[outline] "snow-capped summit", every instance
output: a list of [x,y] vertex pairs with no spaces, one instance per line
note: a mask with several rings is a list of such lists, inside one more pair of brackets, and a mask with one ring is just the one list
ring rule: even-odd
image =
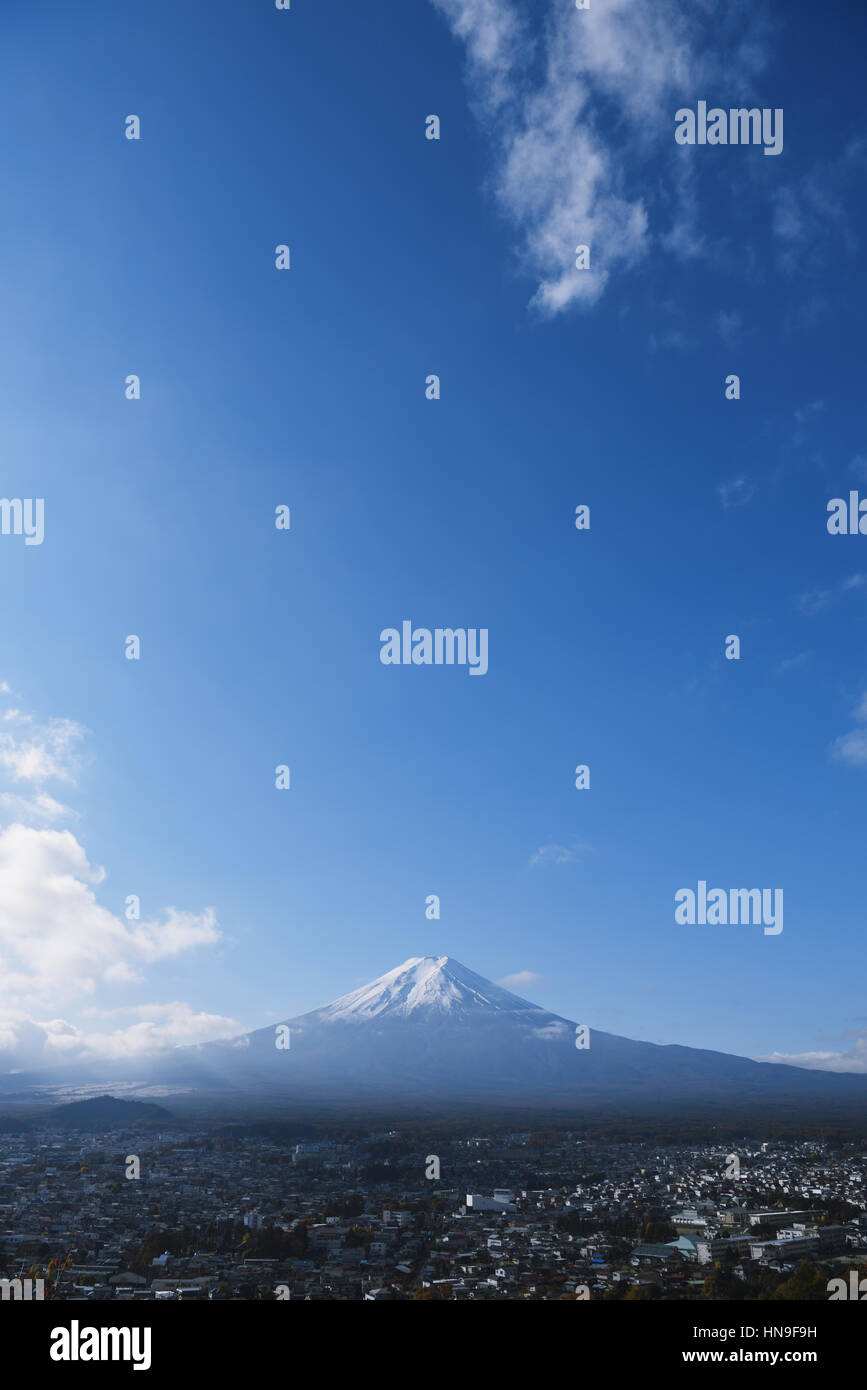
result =
[[339,998],[315,1012],[322,1021],[356,1021],[379,1018],[385,1015],[407,1016],[418,1010],[438,1010],[453,1016],[477,1010],[489,1010],[524,1014],[537,1008],[473,972],[452,957],[412,957],[370,983]]

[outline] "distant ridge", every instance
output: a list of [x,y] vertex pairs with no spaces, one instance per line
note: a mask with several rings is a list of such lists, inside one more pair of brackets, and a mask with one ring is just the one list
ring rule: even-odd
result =
[[107,1094],[102,1096],[55,1106],[39,1118],[37,1123],[68,1128],[118,1128],[139,1124],[162,1124],[172,1121],[174,1117],[168,1110],[154,1103],[120,1099]]

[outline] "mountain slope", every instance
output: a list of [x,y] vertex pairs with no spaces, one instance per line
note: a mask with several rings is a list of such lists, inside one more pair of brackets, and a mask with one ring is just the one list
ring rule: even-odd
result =
[[[231,1041],[178,1049],[160,1070],[163,1082],[174,1076],[198,1087],[289,1097],[390,1097],[572,1104],[583,1101],[618,1103],[704,1101],[843,1099],[867,1101],[867,1078],[809,1071],[686,1047],[649,1044],[590,1029],[590,1048],[576,1049],[576,1024],[512,994],[449,957],[412,958],[370,983],[319,1009]],[[288,1047],[276,1046],[281,1029],[288,1029]]]

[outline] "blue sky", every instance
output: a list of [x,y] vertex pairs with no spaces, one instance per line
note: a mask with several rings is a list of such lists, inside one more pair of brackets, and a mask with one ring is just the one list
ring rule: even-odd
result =
[[[450,954],[566,1017],[630,1036],[867,1071],[863,886],[867,739],[867,539],[826,533],[827,501],[867,484],[867,432],[863,415],[863,224],[867,126],[860,97],[867,16],[856,3],[711,5],[615,0],[579,13],[564,0],[512,7],[481,0],[256,3],[29,5],[12,0],[3,13],[0,413],[3,497],[45,498],[45,542],[0,535],[0,791],[0,1050],[7,1067],[85,1050],[115,1054],[257,1026],[310,1009],[417,954]],[[785,149],[677,146],[674,112],[702,101],[784,109]],[[407,618],[420,626],[488,628],[490,670],[381,665],[379,632]],[[677,925],[673,894],[703,878],[712,886],[784,889],[785,929]],[[591,274],[573,271],[575,244],[591,244]],[[741,636],[741,661],[723,659],[727,634]],[[591,790],[574,789],[576,764],[590,764]],[[123,918],[127,894],[141,897],[141,921]],[[723,398],[728,373],[741,376],[741,400]],[[274,789],[276,765],[291,767],[291,791]],[[126,635],[141,636],[141,660],[124,659]],[[291,271],[275,269],[275,246],[291,246]],[[141,400],[124,399],[127,374],[141,376]],[[572,525],[577,504],[591,506],[590,531]],[[425,400],[427,374],[441,376],[441,400]],[[291,530],[274,529],[277,505],[291,506]],[[128,114],[141,117],[141,140],[123,137]],[[441,140],[424,139],[428,114],[441,117]],[[443,915],[426,921],[425,898],[435,892]]]

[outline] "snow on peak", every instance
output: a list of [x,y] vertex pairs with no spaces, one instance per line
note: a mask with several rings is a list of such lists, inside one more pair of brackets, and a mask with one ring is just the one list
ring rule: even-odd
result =
[[438,957],[413,957],[370,983],[341,997],[317,1012],[324,1021],[360,1021],[388,1015],[407,1016],[421,1010],[434,1010],[446,1014],[451,1014],[492,1010],[523,1013],[537,1008],[471,971],[452,958]]

